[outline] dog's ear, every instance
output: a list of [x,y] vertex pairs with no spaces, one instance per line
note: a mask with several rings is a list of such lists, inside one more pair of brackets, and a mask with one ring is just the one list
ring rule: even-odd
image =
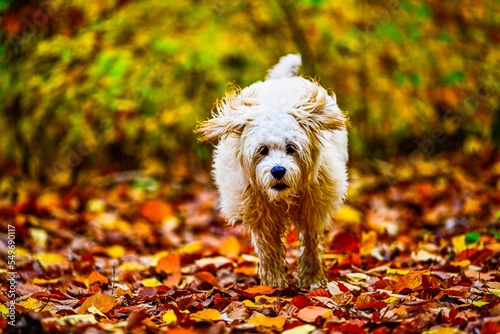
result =
[[241,134],[246,124],[239,119],[239,118],[228,115],[215,115],[213,118],[204,122],[200,123],[194,133],[201,133],[201,136],[199,138],[200,141],[208,141],[213,142],[217,141],[221,138],[230,134],[230,133]]
[[297,108],[296,118],[301,125],[315,132],[323,130],[338,130],[347,129],[349,123],[344,114],[337,105],[335,95],[329,95],[327,91],[315,83],[311,88],[307,90],[300,104]]
[[203,141],[209,141],[214,142],[230,134],[234,134],[241,135],[245,127],[251,120],[245,113],[251,107],[257,103],[256,100],[255,91],[246,89],[240,92],[236,89],[232,89],[226,93],[226,97],[222,100],[216,103],[213,113],[213,118],[199,124],[194,133],[202,133],[198,140]]

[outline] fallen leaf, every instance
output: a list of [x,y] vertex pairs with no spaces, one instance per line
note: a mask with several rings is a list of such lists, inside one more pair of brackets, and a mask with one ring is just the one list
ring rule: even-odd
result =
[[109,279],[98,272],[96,271],[94,271],[89,275],[88,280],[88,284],[91,285],[92,285],[96,283],[103,284],[107,284],[109,283]]
[[283,331],[281,334],[307,334],[315,330],[317,328],[314,326],[309,324],[305,324],[305,325],[298,326],[288,330]]
[[257,285],[255,286],[254,286],[245,290],[245,292],[249,294],[266,295],[272,294],[276,289],[265,285]]
[[417,288],[422,286],[422,276],[430,274],[430,270],[423,270],[421,271],[417,271],[411,272],[400,278],[396,284],[395,288],[394,289],[394,293],[399,293],[405,289],[408,289],[413,290]]
[[299,312],[295,315],[301,320],[307,322],[315,322],[316,318],[318,317],[322,317],[326,318],[332,314],[332,310],[330,309],[318,306],[309,306],[297,311]]
[[169,204],[161,200],[151,200],[146,202],[141,206],[140,211],[141,216],[153,223],[160,224],[166,218],[173,215],[173,210]]
[[34,259],[39,261],[39,262],[45,270],[49,270],[47,269],[52,265],[58,264],[60,265],[68,262],[66,258],[58,254],[44,253],[37,253],[33,255]]
[[77,312],[77,314],[85,314],[88,309],[93,306],[103,313],[107,313],[109,311],[113,308],[115,303],[116,297],[111,295],[96,294],[87,298],[80,307]]
[[259,313],[254,313],[254,315],[248,319],[247,323],[253,325],[257,327],[262,326],[271,328],[275,328],[279,331],[281,331],[286,321],[286,319],[281,317],[268,317],[263,315]]
[[68,322],[73,325],[77,324],[79,322],[87,323],[96,324],[97,322],[93,314],[78,314],[76,315],[71,315],[62,317],[61,320],[65,322]]
[[170,309],[166,311],[162,318],[163,323],[168,324],[166,325],[177,322],[177,317],[173,309]]
[[237,256],[240,254],[241,248],[239,240],[234,236],[229,236],[222,240],[222,241],[219,248],[219,252],[221,255],[228,256]]
[[161,258],[157,263],[155,271],[158,273],[170,274],[175,272],[175,271],[179,270],[181,261],[180,255],[175,253],[173,253]]
[[204,310],[193,313],[192,312],[189,316],[190,318],[196,321],[202,321],[209,320],[211,321],[216,320],[220,320],[221,318],[220,312],[214,309],[206,309]]

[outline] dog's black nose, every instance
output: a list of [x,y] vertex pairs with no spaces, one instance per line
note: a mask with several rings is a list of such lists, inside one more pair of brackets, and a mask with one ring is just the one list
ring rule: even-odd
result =
[[278,166],[276,166],[272,168],[271,173],[277,180],[279,180],[283,178],[286,172],[286,170],[284,167]]

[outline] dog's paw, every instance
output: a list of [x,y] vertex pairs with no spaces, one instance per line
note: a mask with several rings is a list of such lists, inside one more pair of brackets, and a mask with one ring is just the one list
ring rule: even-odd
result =
[[314,277],[310,278],[301,278],[299,281],[299,285],[300,287],[305,289],[309,288],[311,290],[316,290],[320,288],[322,288],[326,286],[326,281],[324,277]]

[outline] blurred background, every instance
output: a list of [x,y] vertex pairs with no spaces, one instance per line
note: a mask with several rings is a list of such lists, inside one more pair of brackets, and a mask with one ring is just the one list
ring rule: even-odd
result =
[[500,47],[500,2],[493,0],[418,1],[236,0],[145,1],[123,0],[56,0],[50,1],[0,0],[0,166],[3,179],[29,178],[53,184],[73,184],[95,175],[128,170],[141,170],[153,175],[168,176],[177,173],[192,175],[210,168],[211,146],[198,143],[193,131],[197,123],[208,118],[214,102],[223,96],[228,82],[243,87],[264,78],[269,68],[287,53],[301,53],[304,63],[300,73],[319,79],[321,84],[334,90],[341,109],[348,111],[351,119],[350,152],[352,165],[377,166],[387,160],[412,164],[444,152],[454,152],[472,159],[478,154],[494,156],[500,141]]

